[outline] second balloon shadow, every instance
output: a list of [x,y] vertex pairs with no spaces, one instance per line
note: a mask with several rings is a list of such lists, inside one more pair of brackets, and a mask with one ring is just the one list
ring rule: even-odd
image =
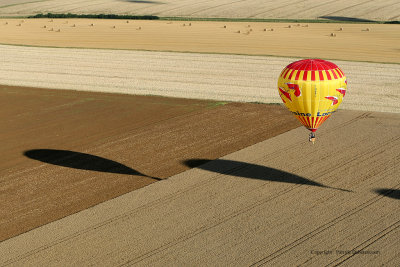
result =
[[290,173],[280,170],[260,165],[237,161],[221,159],[212,160],[206,159],[190,159],[183,162],[186,166],[193,168],[196,167],[202,169],[218,173],[241,177],[257,179],[268,181],[277,182],[296,184],[314,186],[338,190],[348,192],[352,192],[352,191],[344,189],[327,186],[309,179]]

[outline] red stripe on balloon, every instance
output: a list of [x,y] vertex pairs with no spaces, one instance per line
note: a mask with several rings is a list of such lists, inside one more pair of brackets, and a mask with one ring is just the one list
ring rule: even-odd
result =
[[298,118],[305,127],[307,123],[306,122],[304,119],[304,117],[300,116],[298,116]]
[[320,80],[324,80],[324,78],[322,70],[319,70],[319,78]]
[[301,119],[300,116],[295,115],[295,116],[299,121],[300,123],[304,125],[304,123]]
[[336,69],[337,75],[338,73],[339,78],[342,78],[343,76],[341,72],[340,73],[339,69]]
[[292,71],[289,76],[288,79],[292,79],[292,78],[294,74],[295,70],[292,70]]
[[312,128],[312,123],[310,117],[306,117],[307,119],[308,124],[309,128]]
[[295,70],[289,69],[290,70],[286,73],[285,78],[286,79],[289,77],[290,73],[291,73]]
[[331,70],[333,74],[334,78],[334,79],[338,79],[337,75],[335,70]]
[[288,70],[288,68],[285,68],[282,72],[280,76],[283,78],[284,78]]
[[320,117],[316,117],[315,122],[316,120],[314,128],[318,128],[320,123]]
[[287,76],[290,69],[286,68],[284,74],[281,76],[286,79]]
[[307,81],[307,77],[308,71],[304,71],[303,78],[301,78],[305,81]]
[[308,127],[308,125],[307,121],[305,117],[301,116],[302,122],[303,120],[303,125],[306,127]]
[[299,80],[300,72],[302,71],[297,71],[295,78],[295,80]]
[[331,76],[329,72],[330,71],[325,71],[325,72],[327,76],[328,80],[332,80]]
[[337,71],[340,72],[342,76],[340,77],[344,77],[345,76],[343,71],[339,68],[338,67]]

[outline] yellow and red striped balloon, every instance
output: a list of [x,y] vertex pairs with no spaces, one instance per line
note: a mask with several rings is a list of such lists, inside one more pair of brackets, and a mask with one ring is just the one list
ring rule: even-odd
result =
[[303,125],[312,132],[315,132],[318,128],[331,114],[335,112],[342,101],[347,89],[347,81],[343,72],[338,66],[331,62],[319,59],[304,59],[292,63],[285,67],[281,73],[278,80],[278,89],[280,97],[286,106]]

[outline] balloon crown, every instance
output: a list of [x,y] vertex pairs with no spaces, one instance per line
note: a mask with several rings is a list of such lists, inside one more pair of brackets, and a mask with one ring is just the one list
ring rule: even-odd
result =
[[334,79],[343,78],[344,74],[342,70],[335,64],[331,62],[325,60],[319,59],[303,59],[290,64],[282,71],[281,76],[286,79],[293,80],[300,80],[307,81],[309,78],[311,81],[315,81],[317,77],[316,73],[318,73],[319,80],[330,80]]
[[338,66],[331,62],[325,60],[319,59],[304,59],[292,63],[287,66],[286,68],[294,70],[301,70],[312,71],[327,70],[336,69],[339,67]]

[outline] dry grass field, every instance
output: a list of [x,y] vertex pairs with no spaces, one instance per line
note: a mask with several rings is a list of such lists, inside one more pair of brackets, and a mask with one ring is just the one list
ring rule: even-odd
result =
[[399,63],[400,59],[399,47],[400,39],[399,25],[377,24],[332,24],[318,23],[300,24],[296,23],[230,22],[195,22],[141,21],[112,20],[78,19],[0,19],[0,43],[7,44],[18,44],[40,46],[122,49],[216,53],[255,55],[270,55],[290,57],[306,57],[345,60]]
[[182,0],[163,0],[147,1],[125,0],[97,0],[93,1],[77,0],[68,1],[58,0],[20,0],[16,1],[6,0],[0,0],[0,16],[23,16],[41,13],[73,13],[96,14],[104,13],[146,15],[155,15],[165,17],[177,16],[184,17],[209,17],[232,18],[270,18],[313,19],[320,18],[346,20],[398,20],[400,5],[398,1],[394,0],[367,1],[363,0],[332,1],[328,0],[309,0],[305,1],[293,0],[282,1],[248,0],[237,1],[237,0],[208,1]]

